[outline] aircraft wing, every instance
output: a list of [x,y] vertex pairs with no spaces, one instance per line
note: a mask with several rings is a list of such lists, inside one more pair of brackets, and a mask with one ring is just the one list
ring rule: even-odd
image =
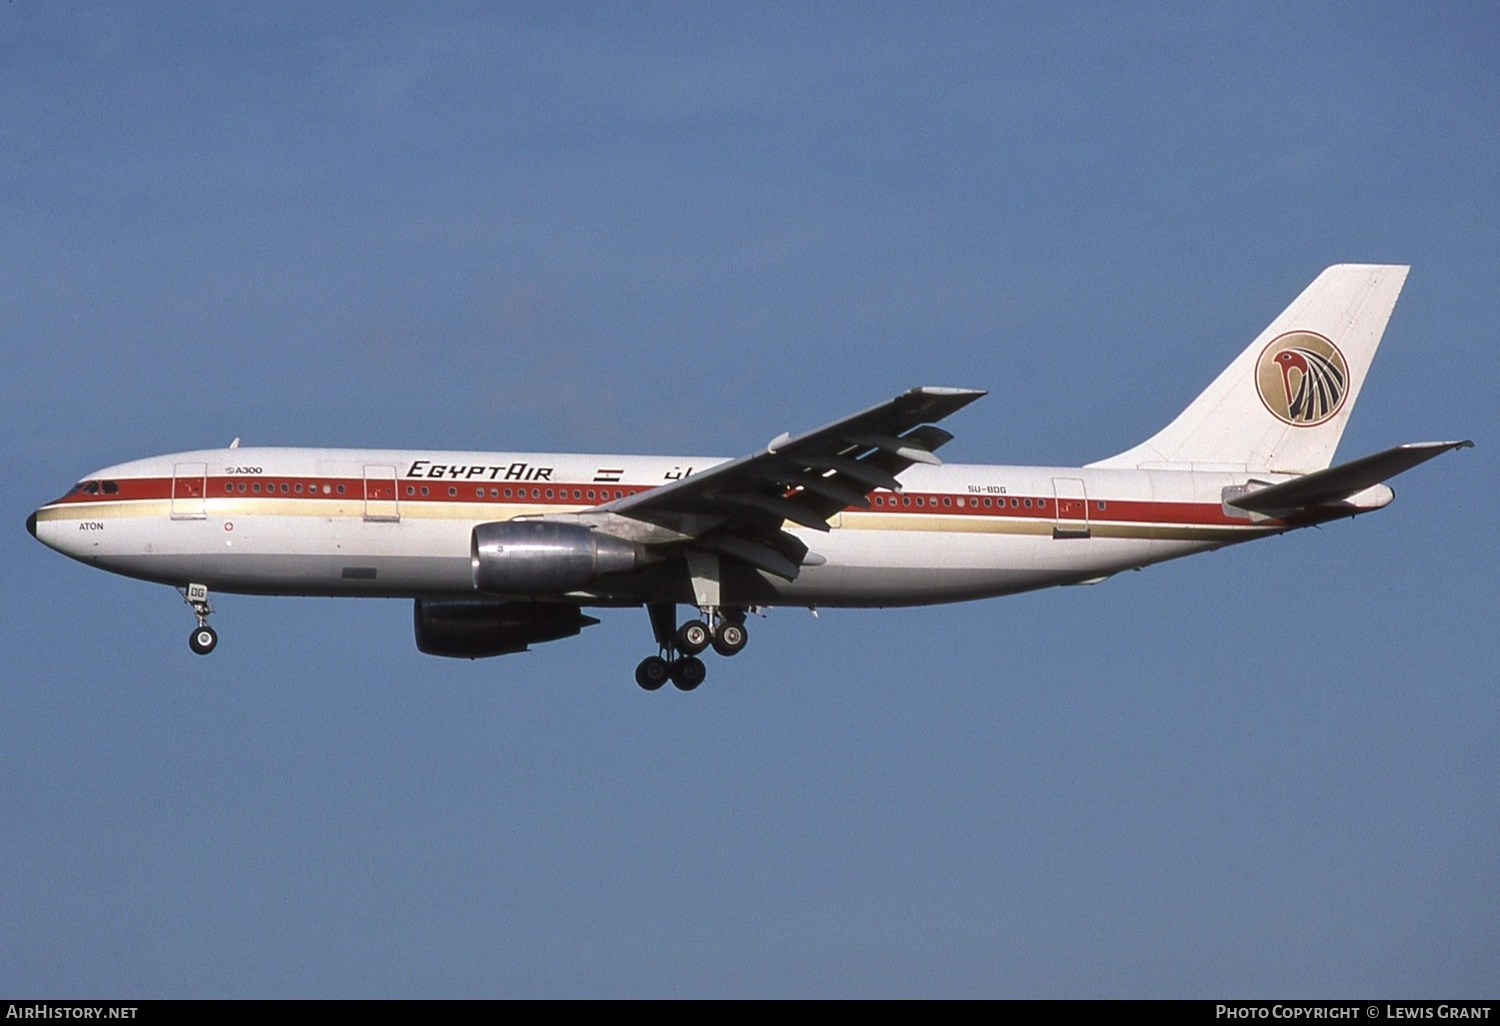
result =
[[785,521],[819,531],[829,531],[828,519],[847,506],[869,507],[867,494],[876,488],[901,489],[897,476],[914,463],[938,464],[933,452],[954,436],[932,425],[987,393],[979,390],[919,386],[888,401],[796,437],[783,433],[763,449],[678,480],[595,508],[589,513],[610,513],[665,526],[690,537],[695,547],[716,551],[790,580],[797,575],[808,552],[805,544],[782,529]]

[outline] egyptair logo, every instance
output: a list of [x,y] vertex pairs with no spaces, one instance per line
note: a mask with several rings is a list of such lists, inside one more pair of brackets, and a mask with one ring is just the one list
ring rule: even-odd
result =
[[1349,373],[1344,356],[1330,340],[1313,332],[1295,331],[1281,335],[1268,344],[1257,362],[1256,383],[1261,400],[1271,413],[1292,426],[1309,427],[1325,423],[1338,412],[1348,391]]

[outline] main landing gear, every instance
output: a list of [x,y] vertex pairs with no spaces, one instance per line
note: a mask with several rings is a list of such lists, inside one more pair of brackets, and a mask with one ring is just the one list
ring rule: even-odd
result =
[[183,595],[185,602],[193,608],[198,624],[189,636],[189,646],[195,654],[206,655],[212,652],[218,643],[217,633],[207,622],[207,617],[213,612],[209,602],[207,586],[199,584],[191,584],[177,590]]
[[697,656],[710,647],[723,656],[732,656],[744,648],[748,637],[743,622],[744,610],[713,607],[706,610],[703,617],[685,622],[674,631],[675,603],[650,603],[646,605],[660,654],[643,659],[636,669],[636,683],[646,691],[658,690],[669,680],[681,691],[693,691],[706,678],[706,666]]

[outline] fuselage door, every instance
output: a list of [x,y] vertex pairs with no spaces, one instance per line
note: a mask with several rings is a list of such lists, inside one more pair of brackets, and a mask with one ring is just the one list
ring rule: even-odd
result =
[[364,466],[364,520],[369,521],[380,521],[395,522],[400,520],[397,491],[396,470],[395,466]]
[[1084,483],[1081,479],[1067,478],[1053,478],[1056,502],[1056,519],[1053,532],[1055,538],[1065,538],[1089,537],[1088,502]]
[[206,519],[206,463],[177,463],[174,468],[170,517],[174,520],[197,520]]

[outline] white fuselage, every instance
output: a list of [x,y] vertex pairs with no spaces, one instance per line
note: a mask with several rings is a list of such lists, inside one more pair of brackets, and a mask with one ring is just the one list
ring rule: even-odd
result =
[[[194,582],[216,591],[264,594],[434,597],[475,596],[471,534],[478,523],[578,512],[697,473],[723,461],[719,458],[242,447],[180,453],[106,467],[66,496],[36,511],[37,539],[82,562],[128,576],[179,586]],[[902,493],[876,490],[867,509],[849,507],[831,517],[827,533],[786,524],[813,554],[791,582],[744,566],[723,577],[724,605],[890,606],[958,601],[1097,579],[1124,570],[1282,531],[1323,517],[1288,522],[1226,509],[1223,490],[1248,482],[1246,473],[946,464],[912,467],[901,474]],[[584,605],[621,605],[653,600],[693,601],[687,579],[667,579],[646,573],[568,598]],[[1353,512],[1385,505],[1390,492],[1383,488]]]

